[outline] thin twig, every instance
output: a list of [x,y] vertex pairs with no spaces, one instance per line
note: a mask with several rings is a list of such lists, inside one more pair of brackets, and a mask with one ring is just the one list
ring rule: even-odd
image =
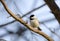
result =
[[60,38],[60,34],[59,36],[56,32],[53,31],[49,28],[43,23],[42,23],[47,29]]
[[31,13],[32,13],[37,10],[41,8],[47,4],[44,4],[28,12],[24,15],[21,17],[24,17]]

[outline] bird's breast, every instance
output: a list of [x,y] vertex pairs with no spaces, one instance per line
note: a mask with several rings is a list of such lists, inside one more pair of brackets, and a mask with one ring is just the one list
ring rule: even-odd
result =
[[39,26],[39,22],[36,20],[31,20],[30,23],[32,27],[38,27]]

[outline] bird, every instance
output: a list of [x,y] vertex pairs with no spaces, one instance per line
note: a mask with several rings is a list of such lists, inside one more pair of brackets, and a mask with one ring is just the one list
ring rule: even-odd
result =
[[34,15],[30,15],[29,20],[30,18],[30,25],[35,29],[37,29],[41,31],[41,28],[39,28],[39,24],[40,24],[36,16]]

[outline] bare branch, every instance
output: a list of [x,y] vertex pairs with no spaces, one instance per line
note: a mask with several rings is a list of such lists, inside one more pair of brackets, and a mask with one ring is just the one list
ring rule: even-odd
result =
[[[44,4],[28,12],[22,16],[22,18],[26,16],[39,9],[46,5],[47,4]],[[16,22],[16,20],[15,20],[11,21],[11,22],[0,25],[0,27],[2,27],[10,24]],[[10,15],[9,17],[11,17]]]
[[59,23],[60,23],[60,10],[56,3],[55,4],[55,0],[44,0],[48,6],[51,10],[52,12],[55,16]]
[[60,34],[59,36],[56,32],[53,31],[49,28],[43,23],[42,23],[47,29],[60,38]]
[[24,15],[21,17],[24,17],[31,13],[32,13],[37,10],[41,8],[47,4],[44,4],[28,12]]
[[38,34],[43,36],[44,37],[49,41],[55,41],[53,39],[41,31],[37,30],[36,30],[32,27],[24,22],[22,19],[23,18],[19,18],[11,11],[10,11],[4,1],[5,0],[0,0],[4,7],[7,12],[15,19],[21,23],[32,31]]

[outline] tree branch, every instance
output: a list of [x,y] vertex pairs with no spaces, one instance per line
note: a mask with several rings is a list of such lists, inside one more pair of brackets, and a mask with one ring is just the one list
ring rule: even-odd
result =
[[52,12],[55,16],[59,23],[60,23],[60,10],[58,6],[57,5],[54,0],[44,0]]
[[37,30],[34,29],[34,28],[27,24],[21,19],[23,18],[19,18],[11,11],[10,11],[4,1],[5,0],[0,0],[4,7],[7,12],[15,19],[21,23],[32,31],[39,34],[40,35],[41,35],[47,39],[49,41],[53,41],[53,39],[41,31]]
[[43,23],[44,26],[51,32],[60,38],[60,34],[59,36],[56,32],[53,31],[49,28]]
[[[47,4],[44,4],[40,6],[36,8],[35,8],[32,10],[23,15],[22,18],[26,16],[39,9],[46,5]],[[0,27],[2,27],[10,24],[16,22],[16,20],[13,20],[13,21],[0,25]],[[9,17],[11,17],[10,15]]]
[[24,15],[21,17],[24,17],[29,14],[39,9],[40,8],[41,8],[47,4],[44,4],[28,12]]

